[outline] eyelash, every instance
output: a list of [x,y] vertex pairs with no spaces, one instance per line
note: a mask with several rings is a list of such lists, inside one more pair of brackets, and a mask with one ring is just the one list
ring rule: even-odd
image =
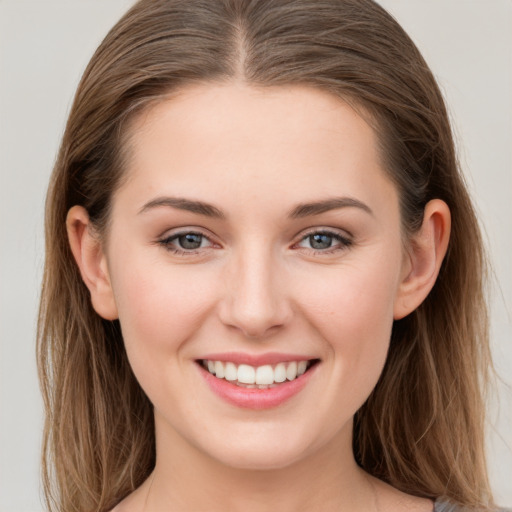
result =
[[[303,248],[312,254],[321,256],[336,253],[348,249],[353,243],[351,239],[334,231],[323,229],[317,229],[303,235],[299,242],[293,245],[294,248],[300,246],[301,243],[314,236],[324,236],[332,238],[333,242],[338,242],[338,246],[330,247],[325,249]],[[195,249],[184,249],[173,246],[173,243],[180,238],[189,235],[201,237],[201,243],[206,240],[213,244],[208,236],[198,231],[189,230],[175,233],[158,241],[158,244],[168,251],[178,256],[189,256],[197,254],[203,249],[211,249],[211,246],[205,247],[199,247]]]
[[337,232],[325,229],[317,229],[305,234],[297,244],[294,244],[294,248],[304,241],[314,236],[326,236],[332,238],[332,242],[338,242],[338,245],[332,246],[325,249],[304,248],[312,254],[320,256],[336,253],[347,250],[353,243],[351,239]]
[[[196,249],[185,249],[173,247],[173,242],[180,238],[185,236],[190,235],[201,237],[201,244],[203,240],[208,240],[211,244],[212,242],[207,236],[200,232],[190,230],[188,231],[184,231],[173,234],[158,241],[158,244],[171,253],[180,256],[193,255],[198,254],[199,251],[204,248],[200,247]],[[208,247],[205,249],[209,249],[212,247]]]

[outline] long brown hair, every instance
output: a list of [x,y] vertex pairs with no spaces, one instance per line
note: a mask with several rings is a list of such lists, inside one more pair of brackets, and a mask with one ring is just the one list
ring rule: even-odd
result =
[[139,386],[128,364],[118,322],[105,321],[96,314],[69,248],[65,226],[67,210],[77,204],[85,207],[100,234],[107,231],[112,196],[122,179],[127,153],[126,135],[128,123],[146,107],[190,83],[236,80],[259,86],[301,84],[323,89],[364,110],[374,123],[389,174],[399,190],[404,231],[412,234],[420,225],[425,204],[432,198],[441,198],[451,207],[452,231],[449,249],[434,289],[417,310],[394,325],[387,364],[374,391],[355,417],[353,445],[356,460],[366,471],[411,494],[427,497],[445,496],[457,503],[476,508],[492,503],[484,456],[484,389],[490,366],[483,284],[485,262],[477,220],[459,170],[446,109],[435,79],[414,44],[393,18],[372,0],[141,0],[109,32],[86,69],[75,97],[49,188],[46,210],[46,259],[38,333],[38,359],[46,412],[43,459],[44,488],[49,509],[63,511],[107,511],[143,482],[156,461],[152,405]]

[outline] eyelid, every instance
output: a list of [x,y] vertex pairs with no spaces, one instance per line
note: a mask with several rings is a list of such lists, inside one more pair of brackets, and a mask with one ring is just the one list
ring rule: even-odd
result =
[[[210,235],[205,229],[194,226],[183,226],[185,227],[176,228],[165,231],[162,235],[158,237],[155,243],[161,246],[168,251],[174,254],[181,255],[192,255],[220,246],[220,244],[215,241],[213,235]],[[195,249],[185,249],[177,247],[172,247],[171,243],[173,242],[181,236],[187,235],[188,234],[192,234],[201,236],[209,242],[209,247],[202,247]]]
[[[353,235],[347,231],[336,228],[327,227],[323,227],[319,227],[309,228],[298,235],[298,240],[293,244],[292,248],[303,250],[318,255],[326,255],[347,250],[353,243]],[[330,247],[325,249],[318,249],[302,247],[299,246],[300,243],[309,237],[316,234],[329,235],[339,242],[339,246]]]
[[191,225],[184,225],[186,226],[181,226],[167,229],[160,234],[157,238],[159,241],[177,237],[188,234],[195,234],[200,235],[212,241],[216,238],[214,234],[209,230],[205,228],[199,226]]
[[[195,226],[185,226],[165,231],[155,242],[170,252],[179,255],[192,255],[207,251],[213,248],[221,247],[221,244],[215,240],[216,237],[209,233],[209,230]],[[298,249],[315,254],[324,255],[347,250],[353,243],[353,235],[347,231],[337,228],[317,226],[304,230],[296,237],[296,241],[292,245],[291,249]],[[316,234],[328,235],[335,239],[339,244],[325,249],[317,249],[304,247],[300,247],[299,244],[309,237]],[[185,249],[177,247],[173,247],[172,243],[181,236],[188,234],[192,234],[201,236],[209,242],[208,247],[201,247],[194,249]]]
[[319,225],[321,226],[315,226],[304,230],[297,236],[301,238],[309,235],[319,233],[328,233],[338,235],[348,239],[353,237],[352,233],[345,229],[325,226]]

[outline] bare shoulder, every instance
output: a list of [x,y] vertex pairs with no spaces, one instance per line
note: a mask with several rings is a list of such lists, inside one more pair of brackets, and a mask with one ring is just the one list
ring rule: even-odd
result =
[[371,477],[377,494],[379,509],[385,512],[434,512],[434,503],[432,500],[411,495],[410,495],[399,490],[380,480]]
[[[132,493],[115,506],[110,512],[134,512],[138,509],[135,501],[131,499],[133,495],[133,493]],[[143,508],[139,508],[140,511]]]
[[143,508],[143,501],[139,501],[136,496],[134,492],[129,495],[125,498],[117,505],[109,512],[140,512]]
[[146,481],[138,488],[127,496],[109,512],[141,512],[144,508],[145,500],[147,495],[147,491],[148,481]]

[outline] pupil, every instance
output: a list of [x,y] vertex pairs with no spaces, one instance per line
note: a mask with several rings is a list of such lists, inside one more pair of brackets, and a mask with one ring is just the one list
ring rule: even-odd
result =
[[189,234],[183,235],[178,238],[179,243],[182,248],[187,249],[198,249],[201,245],[202,239],[202,235],[190,233]]
[[317,249],[325,249],[330,247],[332,243],[332,236],[325,234],[315,234],[310,236],[310,241],[312,248]]

